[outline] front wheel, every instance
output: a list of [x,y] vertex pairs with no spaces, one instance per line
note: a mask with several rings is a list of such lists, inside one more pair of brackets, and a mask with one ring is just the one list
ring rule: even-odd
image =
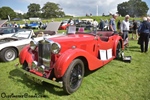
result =
[[80,86],[82,82],[84,75],[84,66],[83,62],[79,59],[74,59],[76,60],[73,60],[71,64],[69,66],[65,74],[62,79],[63,81],[63,87],[64,91],[68,94],[70,94],[76,91]]
[[4,62],[8,62],[13,60],[17,58],[17,51],[13,48],[7,48],[3,49],[0,53],[0,59]]

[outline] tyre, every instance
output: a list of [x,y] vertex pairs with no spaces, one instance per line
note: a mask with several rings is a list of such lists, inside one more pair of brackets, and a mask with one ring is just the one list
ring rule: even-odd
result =
[[0,53],[0,59],[4,62],[8,62],[13,60],[17,58],[17,51],[13,48],[7,48],[3,49]]
[[122,52],[121,47],[121,42],[119,41],[117,45],[116,52],[116,59],[120,59],[121,57],[121,52],[122,54],[121,50]]
[[77,59],[73,60],[73,61],[69,66],[65,74],[62,79],[63,81],[63,87],[64,91],[68,94],[70,94],[76,91],[80,86],[82,82],[84,75],[84,66],[83,62],[79,59]]

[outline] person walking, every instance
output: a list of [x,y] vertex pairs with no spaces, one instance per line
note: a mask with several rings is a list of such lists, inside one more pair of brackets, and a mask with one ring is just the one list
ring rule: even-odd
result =
[[150,26],[149,22],[148,22],[146,17],[143,17],[143,21],[140,26],[139,25],[138,32],[140,37],[140,41],[139,45],[140,43],[140,48],[142,53],[145,52],[145,54],[148,50],[149,34],[150,34]]
[[109,22],[109,30],[115,32],[113,33],[117,33],[117,30],[115,20],[116,20],[118,15],[117,14],[113,14],[112,17]]
[[130,16],[128,15],[126,15],[124,20],[122,21],[120,29],[122,36],[122,37],[124,41],[124,46],[127,46],[128,44],[128,39],[129,25],[130,25],[129,20]]

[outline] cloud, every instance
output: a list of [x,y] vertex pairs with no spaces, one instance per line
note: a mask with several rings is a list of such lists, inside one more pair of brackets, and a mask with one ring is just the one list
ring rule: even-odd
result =
[[127,2],[129,0],[116,0],[118,1],[114,0],[64,0],[66,1],[60,0],[50,0],[52,1],[46,0],[22,0],[22,1],[30,3],[33,3],[40,4],[41,7],[43,7],[43,5],[47,2],[52,2],[56,3],[60,5],[60,8],[63,8],[63,12],[64,10],[65,14],[68,14],[78,16],[85,16],[86,12],[88,14],[92,13],[90,14],[95,15],[97,14],[97,4],[98,6],[98,14],[101,15],[104,13],[105,15],[108,14],[110,13],[108,12],[116,13],[117,11],[117,6],[118,4],[123,2]]
[[18,13],[24,14],[24,12],[20,10],[13,10]]

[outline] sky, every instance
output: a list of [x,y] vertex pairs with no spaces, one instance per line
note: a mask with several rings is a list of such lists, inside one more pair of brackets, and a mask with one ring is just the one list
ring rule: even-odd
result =
[[[56,3],[60,5],[60,6],[58,7],[63,8],[64,13],[68,15],[79,16],[85,16],[85,14],[89,14],[91,13],[93,15],[100,15],[100,16],[104,13],[106,15],[107,15],[111,12],[112,13],[116,13],[117,11],[117,5],[121,3],[129,1],[130,0],[0,0],[0,8],[4,6],[7,6],[11,8],[16,12],[22,13],[26,13],[28,10],[28,8],[27,7],[32,3],[40,4],[41,8],[47,3],[45,2],[52,2]],[[146,2],[149,8],[150,9],[150,0],[141,0],[145,2]],[[150,10],[148,12],[149,16],[150,14]]]

